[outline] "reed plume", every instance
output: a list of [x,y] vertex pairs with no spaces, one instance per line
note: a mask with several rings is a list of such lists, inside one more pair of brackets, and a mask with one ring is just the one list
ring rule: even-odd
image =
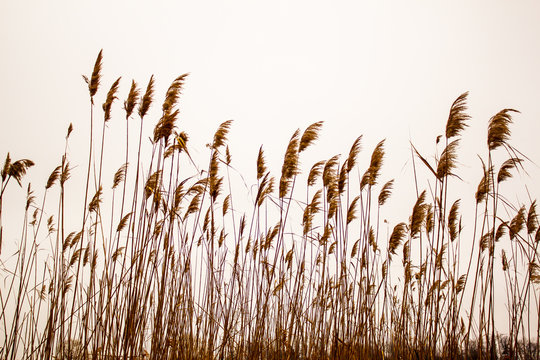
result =
[[[90,80],[85,76],[83,74],[83,76],[85,80],[88,85],[88,87],[91,99],[95,96],[99,87],[101,79],[102,61],[102,54],[103,50],[101,50],[98,55],[96,59],[95,63],[91,76]],[[92,102],[93,104],[93,99]]]
[[279,187],[279,197],[284,198],[287,194],[289,190],[291,181],[294,175],[296,175],[298,171],[298,157],[299,135],[299,129],[297,129],[292,136],[289,142],[285,153],[284,160],[282,167],[280,182]]
[[467,110],[466,100],[467,102],[468,92],[465,92],[458,97],[454,102],[451,107],[448,118],[446,126],[446,138],[449,139],[453,137],[457,136],[468,126],[466,123],[471,117],[464,112]]
[[367,185],[374,186],[377,182],[377,178],[378,178],[383,161],[384,155],[384,144],[385,140],[381,140],[376,146],[372,154],[370,164],[366,174]]
[[385,183],[382,188],[379,194],[378,201],[379,206],[383,206],[390,197],[392,192],[394,182],[394,178]]
[[459,144],[459,139],[457,139],[448,144],[446,148],[442,151],[441,157],[438,163],[437,170],[436,174],[438,179],[442,181],[446,176],[455,175],[451,172],[456,168],[457,155],[457,151]]
[[488,125],[488,129],[487,144],[490,151],[494,150],[502,145],[506,145],[509,139],[511,134],[510,127],[509,127],[512,122],[511,113],[519,113],[519,111],[512,109],[503,109],[491,118],[490,119]]
[[[101,79],[101,51],[88,84],[91,101],[90,147],[82,219],[73,226],[71,201],[73,186],[65,186],[76,166],[68,151],[69,126],[61,162],[47,178],[42,198],[28,183],[22,207],[22,225],[15,252],[1,258],[0,331],[3,337],[0,358],[125,359],[400,359],[535,358],[538,331],[539,257],[540,231],[535,199],[525,203],[513,202],[512,192],[523,178],[512,177],[516,171],[524,171],[528,158],[510,145],[511,108],[497,113],[488,123],[487,160],[481,159],[482,174],[474,193],[460,192],[451,180],[459,166],[457,156],[462,132],[468,127],[467,92],[460,95],[451,106],[443,135],[436,142],[445,148],[427,161],[411,143],[414,186],[404,190],[393,179],[377,187],[385,158],[385,139],[375,145],[365,172],[351,177],[360,160],[362,136],[357,136],[344,159],[338,155],[315,163],[303,175],[299,156],[319,139],[323,122],[317,122],[294,132],[286,147],[278,185],[261,146],[258,150],[253,185],[233,167],[233,155],[228,143],[232,120],[222,122],[208,140],[208,161],[201,167],[188,144],[189,136],[176,128],[180,113],[178,103],[188,74],[177,77],[164,95],[161,115],[157,115],[148,157],[144,157],[143,124],[154,100],[154,79],[152,75],[143,95],[133,79],[124,106],[126,124],[125,161],[109,173],[108,156],[96,157],[92,127],[95,99]],[[1,170],[0,213],[0,251],[3,239],[12,239],[12,220],[7,238],[2,221],[2,203],[10,182],[22,184],[33,162],[25,158],[14,162],[9,153]],[[135,171],[128,171],[131,116],[136,108],[140,119],[139,145]],[[120,77],[112,85],[100,110],[104,116],[101,153],[105,143],[105,123],[117,115],[111,110],[120,87]],[[388,208],[390,195],[399,211],[404,200],[403,191],[417,194],[411,213],[400,214]],[[502,145],[510,156],[505,162],[491,152]],[[416,171],[415,159],[420,159],[428,176]],[[101,183],[101,172],[113,182],[110,188]],[[238,184],[243,194],[249,201],[237,201]]]
[[117,97],[116,96],[121,78],[120,76],[111,86],[111,87],[107,95],[106,100],[103,104],[102,106],[104,113],[104,121],[106,122],[110,120],[110,115],[112,104]]
[[140,117],[141,118],[145,117],[153,101],[154,89],[154,78],[152,74],[148,83],[145,93],[142,98],[140,103],[139,104],[138,113]]
[[137,84],[134,79],[132,82],[130,90],[127,98],[124,102],[124,109],[126,113],[126,118],[129,118],[132,114],[138,101],[139,101],[140,91],[137,86]]
[[299,143],[298,152],[299,153],[303,151],[308,147],[311,145],[318,139],[320,130],[321,130],[323,124],[322,120],[321,122],[318,122],[314,123],[307,127],[302,136]]

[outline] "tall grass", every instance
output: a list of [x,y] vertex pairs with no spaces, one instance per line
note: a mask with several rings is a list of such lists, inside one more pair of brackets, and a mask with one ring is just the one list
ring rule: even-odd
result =
[[[535,200],[527,204],[511,204],[499,185],[524,169],[526,157],[510,144],[510,128],[515,110],[504,109],[489,119],[480,179],[475,196],[473,217],[461,217],[464,194],[458,196],[452,187],[459,180],[457,155],[462,134],[468,125],[467,92],[459,96],[451,106],[444,134],[438,141],[444,148],[431,159],[411,145],[416,201],[386,235],[381,228],[381,211],[393,195],[394,180],[381,178],[385,155],[385,140],[379,142],[368,156],[368,168],[359,168],[362,137],[354,141],[347,156],[319,160],[304,173],[299,161],[318,139],[323,124],[319,122],[293,133],[286,149],[280,174],[269,172],[262,146],[257,156],[255,190],[249,206],[235,199],[233,159],[227,144],[232,121],[221,123],[210,140],[207,165],[197,164],[191,157],[188,135],[177,128],[178,103],[187,74],[177,77],[167,90],[151,140],[151,153],[143,155],[143,123],[154,101],[154,77],[142,90],[134,80],[123,106],[126,121],[125,160],[114,174],[104,174],[107,149],[107,125],[116,102],[121,78],[109,88],[102,106],[103,119],[97,115],[95,101],[101,87],[102,55],[101,51],[89,78],[85,78],[88,85],[90,134],[85,186],[74,190],[84,194],[79,225],[69,229],[70,195],[66,188],[73,167],[67,149],[48,179],[40,200],[28,184],[19,245],[15,254],[2,252],[0,314],[1,358],[114,359],[280,359],[284,358],[327,359],[366,358],[379,359],[538,358],[540,266],[537,249],[540,238]],[[21,184],[33,162],[26,159],[13,161],[8,154],[1,173],[0,212],[0,241],[3,233],[2,201],[14,182]],[[503,304],[509,328],[501,333],[494,324]],[[139,139],[130,138],[129,126],[139,126]],[[59,188],[58,197],[47,198],[53,186]],[[498,298],[496,290],[503,287],[507,298]],[[67,148],[73,128],[70,124],[65,140]],[[130,157],[132,145],[137,149],[137,158]],[[464,233],[464,222],[473,230]],[[141,158],[150,159],[145,167]]]

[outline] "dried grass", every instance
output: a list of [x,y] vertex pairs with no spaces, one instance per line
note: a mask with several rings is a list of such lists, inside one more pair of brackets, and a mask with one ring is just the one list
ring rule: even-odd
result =
[[[427,185],[418,195],[407,222],[381,225],[395,182],[391,179],[379,187],[385,154],[384,139],[375,146],[368,165],[356,178],[351,170],[359,164],[361,136],[355,139],[344,162],[337,155],[312,165],[308,174],[301,173],[300,156],[319,139],[322,121],[294,132],[286,148],[277,191],[261,145],[256,161],[256,184],[245,189],[253,197],[252,207],[240,208],[233,191],[232,158],[227,139],[233,122],[224,121],[210,139],[208,164],[201,171],[190,155],[187,133],[177,129],[178,101],[186,79],[187,73],[176,78],[167,90],[154,133],[150,163],[143,166],[139,146],[135,171],[129,171],[129,130],[126,141],[126,160],[113,175],[112,190],[101,185],[102,163],[95,158],[92,132],[82,224],[70,232],[65,218],[70,215],[70,154],[66,153],[46,182],[42,202],[29,185],[26,193],[21,240],[14,256],[2,254],[2,277],[0,328],[3,339],[0,358],[141,359],[453,359],[503,357],[515,358],[538,357],[538,311],[535,306],[540,281],[539,234],[536,200],[528,204],[511,204],[500,182],[516,183],[512,173],[522,171],[526,162],[510,144],[511,109],[502,110],[488,121],[487,159],[481,159],[482,175],[473,200],[475,217],[466,217],[467,194],[457,195],[453,187],[457,172],[460,137],[468,122],[466,92],[452,103],[446,126],[444,151],[435,155],[435,167],[412,145],[412,152],[428,170],[427,178],[414,177],[416,186]],[[11,179],[21,184],[33,162],[26,159],[13,161],[8,153],[1,172],[0,213],[0,251],[3,238],[2,201]],[[142,98],[134,80],[123,106],[127,122],[137,106],[141,124],[154,100],[154,79],[152,75]],[[99,53],[88,85],[92,105],[100,87],[103,52]],[[102,106],[105,122],[111,119],[120,85],[119,79],[113,83]],[[507,337],[500,337],[493,314],[506,304],[509,329]],[[502,145],[512,156],[498,165],[493,153]],[[500,266],[505,281],[495,281]],[[495,296],[503,286],[508,298]],[[89,178],[97,179],[91,194]],[[398,193],[391,205],[403,201]],[[461,249],[468,243],[471,247],[470,254]],[[104,126],[100,150],[103,155]]]

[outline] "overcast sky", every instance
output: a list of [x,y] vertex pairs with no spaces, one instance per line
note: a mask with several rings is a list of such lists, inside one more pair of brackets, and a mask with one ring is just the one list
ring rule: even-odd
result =
[[[218,124],[229,119],[235,120],[230,137],[234,161],[243,173],[252,172],[258,148],[264,143],[269,163],[279,170],[286,144],[294,130],[318,121],[325,121],[321,140],[304,165],[347,151],[356,137],[363,134],[366,162],[375,143],[387,138],[387,178],[411,178],[409,140],[428,157],[435,153],[434,138],[443,132],[451,103],[463,92],[469,91],[469,109],[472,119],[462,142],[461,171],[471,170],[470,176],[463,176],[464,181],[474,187],[482,175],[477,154],[485,156],[486,125],[490,117],[503,108],[514,108],[521,111],[512,127],[514,144],[534,161],[540,163],[536,137],[540,129],[540,4],[535,1],[302,1],[233,1],[0,1],[0,116],[1,120],[0,149],[3,155],[9,150],[13,158],[29,158],[35,161],[33,182],[43,182],[58,163],[64,148],[63,137],[70,121],[76,128],[69,148],[73,163],[84,163],[89,125],[88,91],[80,75],[90,74],[98,51],[103,48],[103,87],[97,97],[98,111],[108,88],[118,76],[122,76],[118,102],[113,108],[113,120],[109,125],[109,139],[123,138],[124,123],[120,105],[127,95],[132,78],[143,88],[153,73],[157,83],[155,114],[145,124],[148,135],[159,117],[159,105],[170,82],[182,73],[190,72],[180,104],[181,116],[178,128],[190,134],[193,151],[205,154],[205,148]],[[107,143],[107,156],[119,155],[110,166],[115,169],[122,163],[123,141]],[[528,167],[532,175],[539,167],[533,164]],[[83,167],[73,175],[84,176]]]
[[[477,154],[485,156],[486,129],[489,118],[504,107],[521,110],[512,127],[514,145],[539,165],[540,95],[540,2],[536,1],[275,1],[16,1],[0,0],[0,157],[9,151],[14,159],[29,158],[37,163],[29,174],[35,187],[41,189],[51,171],[58,165],[64,148],[63,138],[70,121],[75,129],[69,151],[74,165],[73,178],[83,178],[87,147],[89,107],[88,91],[81,74],[90,74],[99,50],[103,49],[103,79],[97,109],[113,80],[122,75],[119,97],[110,126],[110,140],[106,152],[115,170],[122,163],[124,119],[120,109],[133,78],[143,88],[152,73],[156,79],[156,106],[146,125],[148,135],[159,117],[160,104],[170,82],[182,73],[190,72],[180,103],[181,116],[178,126],[189,134],[194,153],[205,154],[204,144],[211,141],[214,130],[224,120],[235,119],[230,138],[233,161],[253,181],[258,147],[264,144],[269,162],[278,172],[287,143],[294,130],[318,121],[325,121],[322,136],[306,164],[348,151],[356,136],[364,135],[364,161],[382,138],[388,139],[384,178],[411,181],[409,140],[429,158],[435,153],[435,137],[443,132],[451,103],[462,93],[469,90],[470,126],[463,138],[460,173],[472,196],[482,173]],[[402,196],[414,194],[409,184],[405,194],[393,198],[394,206],[409,209],[413,204]],[[532,177],[538,179],[538,166],[532,163],[526,165]],[[535,194],[537,183],[526,178]]]
[[119,98],[125,99],[132,78],[144,87],[151,74],[155,74],[158,87],[155,100],[161,101],[166,88],[175,77],[186,72],[190,73],[181,102],[181,123],[194,140],[209,141],[210,135],[204,128],[213,129],[225,119],[236,120],[230,139],[244,139],[243,147],[255,152],[261,143],[280,151],[295,129],[323,119],[326,123],[321,147],[331,154],[345,151],[357,135],[364,134],[366,150],[383,138],[388,138],[389,147],[407,148],[409,140],[430,142],[443,130],[450,104],[461,92],[470,91],[469,107],[476,126],[468,130],[484,137],[486,120],[500,109],[511,106],[522,112],[513,129],[521,148],[531,156],[540,118],[540,7],[537,1],[456,1],[448,2],[420,1],[234,1],[90,1],[1,1],[0,6],[0,80],[1,151],[12,151],[14,157],[42,158],[45,154],[40,149],[63,137],[67,124],[72,121],[76,130],[82,131],[87,124],[88,96],[81,74],[89,74],[100,48],[104,51],[103,94],[117,76],[123,76]]

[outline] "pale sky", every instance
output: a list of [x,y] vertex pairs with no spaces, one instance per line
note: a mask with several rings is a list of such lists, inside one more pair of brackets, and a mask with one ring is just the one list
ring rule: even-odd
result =
[[[389,159],[407,150],[409,139],[428,152],[435,136],[443,131],[451,102],[464,91],[470,91],[469,106],[474,124],[468,131],[484,138],[487,120],[499,110],[509,107],[522,111],[513,128],[517,146],[534,159],[534,138],[540,128],[540,70],[540,5],[534,1],[435,2],[431,1],[275,1],[271,2],[245,1],[158,1],[154,2],[124,1],[2,1],[0,5],[0,43],[2,51],[0,78],[1,151],[12,152],[13,157],[30,157],[38,162],[48,161],[51,154],[40,149],[57,145],[57,153],[64,147],[60,141],[70,121],[80,133],[87,127],[88,109],[87,90],[80,75],[90,73],[98,50],[104,50],[103,96],[116,77],[123,76],[119,96],[123,102],[133,78],[144,88],[151,73],[157,79],[156,103],[160,102],[169,83],[180,74],[190,72],[181,101],[181,127],[189,133],[193,141],[208,142],[217,124],[229,119],[235,120],[231,136],[231,147],[239,147],[254,158],[259,145],[263,143],[278,165],[286,143],[295,129],[323,119],[325,125],[319,148],[327,156],[346,151],[358,135],[363,134],[367,151],[382,138],[388,138]],[[124,117],[118,112],[118,122]]]
[[[356,137],[364,135],[362,159],[365,165],[375,144],[385,137],[388,150],[383,179],[396,178],[401,195],[392,197],[393,207],[407,209],[397,217],[407,222],[412,197],[409,140],[431,160],[435,150],[435,137],[443,132],[451,103],[462,93],[469,90],[470,125],[463,138],[460,173],[472,197],[482,173],[477,154],[486,156],[485,139],[488,119],[504,107],[522,111],[514,117],[512,144],[540,165],[538,139],[540,124],[540,2],[534,1],[248,1],[0,1],[0,154],[2,161],[9,150],[13,159],[31,158],[37,165],[28,172],[35,188],[41,192],[50,172],[60,163],[67,126],[72,122],[75,129],[69,151],[74,164],[73,179],[84,178],[89,110],[88,91],[81,74],[90,74],[99,50],[103,49],[103,86],[97,97],[97,110],[113,80],[122,75],[118,101],[114,107],[106,153],[115,169],[122,163],[124,118],[121,107],[133,78],[144,89],[151,74],[155,75],[157,87],[153,112],[146,124],[148,136],[159,117],[161,101],[170,82],[180,74],[190,72],[180,103],[181,116],[178,126],[190,135],[193,153],[207,154],[203,144],[210,142],[215,128],[225,120],[234,119],[229,139],[234,163],[252,184],[255,178],[255,161],[260,144],[264,144],[267,158],[277,177],[285,147],[294,130],[318,121],[325,121],[320,140],[303,161],[305,172],[312,163],[339,153],[346,154]],[[540,175],[539,166],[529,162],[526,167],[534,180]],[[533,193],[540,194],[532,178],[524,178]]]
[[[106,155],[119,157],[109,162],[114,170],[122,163],[124,119],[121,107],[133,78],[144,89],[151,74],[155,75],[157,86],[154,116],[147,119],[145,132],[149,135],[159,116],[160,103],[170,82],[180,74],[190,72],[181,100],[179,129],[189,133],[193,150],[203,155],[217,125],[230,118],[235,121],[229,138],[234,163],[248,179],[254,180],[254,165],[259,145],[264,144],[269,163],[279,172],[285,147],[294,130],[318,121],[326,121],[317,147],[304,159],[305,171],[315,161],[346,153],[357,136],[363,135],[365,163],[377,141],[387,138],[386,179],[396,178],[397,185],[411,179],[409,140],[428,157],[434,156],[434,138],[443,132],[450,105],[463,91],[469,91],[469,109],[472,119],[462,142],[461,170],[473,169],[463,180],[474,188],[482,175],[477,153],[485,157],[486,126],[490,117],[503,108],[519,109],[513,128],[513,144],[540,165],[537,138],[540,128],[540,4],[535,1],[281,1],[234,1],[91,1],[1,1],[0,6],[0,44],[2,51],[0,71],[0,155],[10,151],[13,158],[29,158],[39,164],[30,171],[36,188],[58,164],[64,148],[63,137],[70,121],[75,129],[70,146],[71,159],[85,161],[87,145],[89,104],[88,92],[81,75],[90,74],[99,49],[103,49],[103,86],[96,99],[98,111],[109,87],[118,76],[123,76],[108,133],[109,139],[123,139],[107,143]],[[532,163],[527,168],[533,176],[540,169]],[[83,166],[73,176],[84,176]],[[409,210],[409,200],[403,206]],[[139,123],[134,119],[132,129]]]

